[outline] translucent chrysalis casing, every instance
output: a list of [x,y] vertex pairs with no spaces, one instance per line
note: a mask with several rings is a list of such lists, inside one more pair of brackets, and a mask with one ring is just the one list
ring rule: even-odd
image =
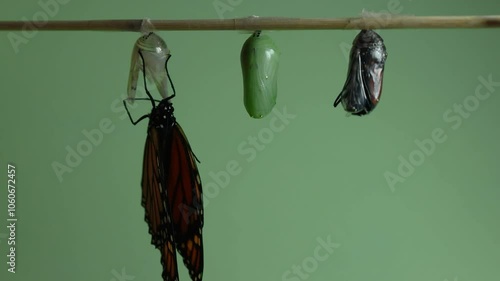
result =
[[244,97],[244,105],[250,117],[258,119],[264,117],[271,112],[276,103],[277,97],[277,87],[279,60],[281,54],[276,45],[268,35],[263,35],[260,31],[256,31],[246,40],[242,48],[240,56],[243,77]]
[[134,46],[132,53],[131,65],[130,69],[127,94],[130,102],[133,102],[133,98],[135,98],[139,73],[143,69],[141,56],[139,55],[139,51],[141,52],[145,62],[146,76],[148,81],[155,84],[162,98],[166,98],[168,95],[168,75],[166,69],[166,63],[170,55],[170,51],[162,38],[153,32],[148,32],[137,40]]
[[382,38],[375,32],[371,30],[362,30],[354,40],[350,55],[348,72],[346,81],[341,92],[336,99],[334,103],[334,108],[341,102],[345,111],[353,115],[361,116],[370,113],[376,106],[379,103],[382,91],[384,68],[387,56],[386,48]]

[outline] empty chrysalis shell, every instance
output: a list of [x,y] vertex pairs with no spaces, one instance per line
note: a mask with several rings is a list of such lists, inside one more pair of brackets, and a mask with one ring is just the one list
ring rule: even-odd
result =
[[246,40],[242,48],[240,57],[243,77],[244,97],[244,105],[249,115],[253,118],[259,119],[264,117],[270,113],[276,103],[277,97],[277,83],[280,52],[275,44],[269,36],[261,34],[261,31],[256,31]]
[[340,103],[342,103],[344,110],[350,114],[360,116],[370,113],[376,106],[379,103],[382,91],[384,68],[387,56],[386,48],[382,38],[375,32],[371,30],[362,30],[354,40],[350,55],[347,79],[341,92],[336,99],[334,103],[334,108]]
[[166,64],[167,60],[170,55],[170,51],[162,38],[153,32],[149,32],[140,37],[136,42],[133,49],[128,84],[128,98],[131,103],[135,97],[139,73],[143,70],[142,61],[139,51],[140,51],[144,59],[146,68],[146,76],[148,81],[155,84],[162,98],[166,98],[168,95],[168,87],[169,81],[166,69]]

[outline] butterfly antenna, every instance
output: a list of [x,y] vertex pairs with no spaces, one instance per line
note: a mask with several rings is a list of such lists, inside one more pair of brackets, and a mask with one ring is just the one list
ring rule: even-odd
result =
[[169,54],[168,57],[165,62],[165,68],[167,75],[168,78],[172,88],[173,92],[173,94],[172,95],[167,98],[169,99],[173,99],[171,98],[175,97],[176,93],[175,88],[169,73],[167,63],[168,65],[168,62],[172,55]]

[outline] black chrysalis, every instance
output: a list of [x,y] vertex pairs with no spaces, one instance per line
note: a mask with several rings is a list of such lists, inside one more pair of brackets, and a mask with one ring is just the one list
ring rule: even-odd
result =
[[334,102],[334,108],[340,103],[342,103],[344,110],[353,115],[361,116],[370,113],[376,106],[380,100],[382,90],[384,71],[384,67],[387,56],[386,48],[382,38],[375,32],[371,30],[363,30],[354,38],[352,48],[350,54],[349,67],[346,81],[342,90]]

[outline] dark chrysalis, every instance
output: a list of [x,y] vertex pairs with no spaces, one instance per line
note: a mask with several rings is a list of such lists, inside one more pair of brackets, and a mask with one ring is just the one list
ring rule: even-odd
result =
[[386,48],[382,38],[375,32],[371,30],[362,30],[354,39],[352,48],[350,54],[349,67],[346,81],[341,92],[336,99],[334,103],[334,108],[340,103],[342,103],[344,110],[350,114],[360,116],[366,115],[372,111],[380,101],[382,90],[384,71],[384,67],[387,57]]

